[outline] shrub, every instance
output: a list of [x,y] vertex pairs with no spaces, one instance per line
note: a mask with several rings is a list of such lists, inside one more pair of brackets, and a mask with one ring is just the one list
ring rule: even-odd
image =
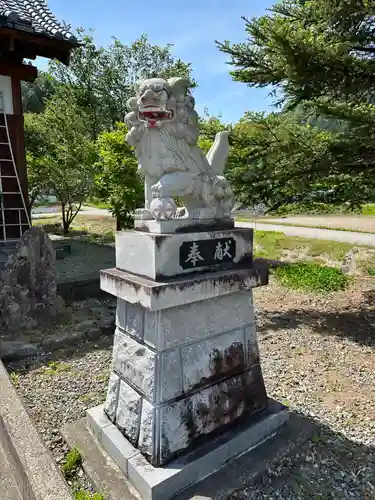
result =
[[82,456],[80,451],[76,448],[72,448],[67,454],[63,463],[61,469],[65,477],[70,477],[82,463]]
[[362,207],[362,215],[375,215],[375,204],[373,203],[371,204],[367,204]]
[[349,279],[342,271],[336,268],[321,265],[313,263],[296,263],[294,264],[289,264],[279,267],[275,271],[276,277],[282,285],[294,289],[325,293],[346,289]]
[[92,494],[83,490],[78,490],[74,492],[74,494],[75,500],[105,500],[104,496],[102,495],[103,494],[97,493]]

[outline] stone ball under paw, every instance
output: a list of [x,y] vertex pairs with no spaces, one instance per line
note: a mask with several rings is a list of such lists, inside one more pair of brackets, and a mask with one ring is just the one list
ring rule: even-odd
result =
[[153,199],[150,205],[150,210],[153,216],[158,220],[167,219],[171,219],[175,216],[177,208],[176,204],[172,198],[165,198],[161,199]]

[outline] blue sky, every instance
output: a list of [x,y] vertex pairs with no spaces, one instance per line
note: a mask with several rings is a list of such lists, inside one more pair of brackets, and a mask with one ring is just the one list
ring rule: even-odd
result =
[[268,96],[269,89],[251,89],[242,83],[233,82],[229,74],[230,67],[226,64],[227,57],[217,49],[214,40],[237,42],[245,40],[244,23],[241,16],[249,18],[261,15],[274,4],[274,0],[157,0],[146,0],[140,1],[121,0],[48,0],[49,7],[59,20],[64,20],[74,27],[94,28],[94,39],[98,45],[109,45],[112,35],[118,38],[125,44],[131,43],[143,33],[148,35],[151,43],[160,44],[173,43],[173,55],[192,63],[194,76],[200,87],[194,91],[198,112],[202,113],[205,106],[211,115],[221,115],[224,121],[231,122],[238,120],[245,111],[254,111],[271,110],[270,105],[272,101]]

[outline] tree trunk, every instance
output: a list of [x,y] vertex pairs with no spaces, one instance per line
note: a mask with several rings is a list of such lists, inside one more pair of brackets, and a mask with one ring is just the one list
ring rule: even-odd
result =
[[63,235],[65,236],[69,235],[69,230],[70,224],[65,220],[63,220]]
[[116,231],[121,231],[122,227],[119,215],[116,215]]
[[69,234],[69,230],[70,224],[69,220],[65,211],[66,204],[61,202],[62,218],[63,231],[63,235],[65,236]]
[[28,210],[30,214],[32,209],[32,208],[38,195],[31,195],[29,192],[29,197]]

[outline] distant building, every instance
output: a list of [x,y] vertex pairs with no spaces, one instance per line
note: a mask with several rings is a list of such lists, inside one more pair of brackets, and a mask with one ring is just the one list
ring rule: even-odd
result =
[[21,81],[33,82],[37,76],[37,69],[30,64],[24,64],[24,59],[34,59],[39,56],[58,60],[68,65],[71,50],[78,45],[77,39],[63,24],[59,23],[48,8],[44,0],[0,0],[0,243],[17,241],[30,225],[30,215],[28,211],[28,190],[24,138],[24,120],[22,112]]

